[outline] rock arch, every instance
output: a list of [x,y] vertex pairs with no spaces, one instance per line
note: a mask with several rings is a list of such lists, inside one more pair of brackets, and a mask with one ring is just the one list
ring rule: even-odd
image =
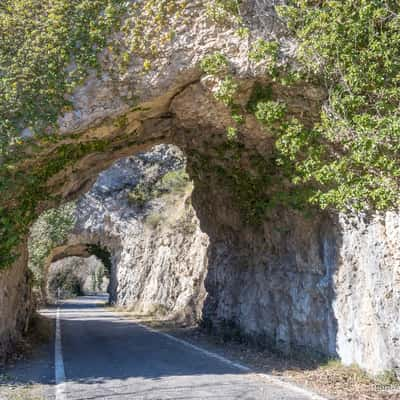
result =
[[200,319],[205,294],[204,281],[207,265],[206,254],[209,238],[199,229],[199,221],[191,203],[192,185],[185,171],[186,162],[181,151],[175,146],[160,145],[154,147],[151,151],[123,159],[117,162],[110,168],[99,175],[89,192],[81,196],[72,208],[74,215],[68,216],[68,220],[74,220],[75,224],[70,229],[64,245],[54,248],[48,256],[43,269],[42,280],[44,289],[48,268],[53,262],[71,256],[88,257],[93,254],[101,258],[106,250],[110,257],[103,264],[109,264],[110,278],[109,292],[111,303],[129,307],[132,311],[145,312],[162,311],[177,319],[188,322]]
[[[43,275],[42,279],[43,281],[41,286],[42,292],[41,297],[44,302],[48,300],[47,295],[48,295],[47,290],[48,280],[50,269],[53,263],[66,259],[76,257],[84,259],[87,259],[94,256],[103,264],[105,268],[110,268],[109,274],[112,278],[112,266],[111,255],[107,249],[103,249],[96,243],[81,243],[77,244],[67,244],[53,248],[51,252],[45,261],[45,264],[43,268]],[[107,265],[109,261],[102,258],[94,248],[99,249],[110,257],[111,268]],[[109,285],[108,291],[110,291],[111,285]],[[111,297],[111,293],[109,293]]]
[[[159,143],[178,144],[188,157],[188,171],[194,181],[193,203],[203,230],[210,237],[209,264],[206,285],[208,293],[204,314],[213,326],[236,325],[247,335],[287,351],[308,347],[332,356],[337,354],[347,363],[356,362],[374,372],[397,367],[400,358],[398,300],[398,282],[387,277],[398,274],[399,249],[392,245],[399,233],[398,215],[394,213],[376,217],[366,224],[362,219],[348,220],[342,216],[319,213],[308,219],[297,212],[277,206],[268,216],[263,214],[268,201],[268,185],[279,172],[273,171],[274,136],[260,127],[251,114],[240,128],[238,144],[227,141],[226,130],[232,123],[231,112],[213,97],[218,83],[203,74],[197,66],[206,54],[222,51],[231,61],[230,67],[240,83],[238,102],[245,108],[256,82],[270,86],[274,99],[286,101],[289,114],[298,118],[306,125],[317,118],[326,94],[320,87],[303,82],[289,88],[266,78],[263,73],[249,65],[247,56],[249,43],[238,38],[230,27],[217,27],[207,22],[204,13],[195,14],[193,23],[182,27],[181,40],[165,45],[153,71],[142,73],[143,60],[135,58],[124,73],[115,77],[105,51],[102,59],[103,75],[92,74],[72,96],[74,109],[60,116],[56,142],[24,163],[26,170],[64,158],[65,166],[48,178],[45,185],[50,198],[38,205],[39,212],[54,205],[56,198],[65,201],[76,198],[90,188],[98,173],[111,165],[115,160],[147,150]],[[21,243],[19,258],[11,268],[0,273],[0,353],[4,353],[19,333],[25,329],[30,311],[29,275],[26,268],[26,243]],[[257,38],[262,31],[272,37],[284,35],[280,24],[271,24],[271,15],[266,12],[273,3],[264,1],[249,1],[247,17],[251,20],[250,34]],[[295,46],[288,38],[282,60]],[[382,287],[369,278],[378,274],[386,284]],[[374,243],[374,234],[383,239]],[[373,243],[378,250],[369,250]]]

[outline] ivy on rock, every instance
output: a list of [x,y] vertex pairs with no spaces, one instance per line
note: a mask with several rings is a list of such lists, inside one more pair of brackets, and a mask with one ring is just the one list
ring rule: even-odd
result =
[[5,156],[10,150],[10,145],[17,145],[22,142],[21,131],[27,136],[38,135],[47,135],[57,130],[57,117],[72,108],[68,96],[78,84],[82,83],[90,71],[99,68],[98,54],[105,47],[107,39],[124,9],[125,2],[121,0],[2,0],[0,7],[0,93],[0,156]]
[[[344,211],[384,210],[398,208],[400,185],[400,6],[397,1],[369,0],[320,1],[294,0],[283,6],[277,7],[277,11],[292,33],[298,44],[296,62],[302,67],[295,73],[286,65],[279,65],[279,42],[259,38],[253,42],[248,59],[255,63],[264,62],[266,78],[289,86],[300,79],[316,82],[325,87],[328,94],[328,101],[321,111],[320,119],[312,127],[308,127],[288,113],[286,104],[273,99],[268,87],[262,88],[260,84],[256,84],[247,109],[264,126],[275,136],[277,153],[276,167],[284,169],[283,173],[298,187],[290,193],[294,198],[326,208]],[[233,75],[225,69],[230,63],[224,56],[217,54],[205,58],[201,64],[204,72],[218,77],[220,82],[214,96],[231,109],[235,109],[235,96],[240,88]],[[228,127],[228,139],[237,138],[237,127]]]
[[329,95],[328,105],[321,113],[321,121],[311,130],[304,130],[297,121],[294,127],[291,123],[278,142],[283,153],[295,161],[297,175],[295,180],[313,183],[318,188],[310,200],[321,206],[343,210],[391,209],[399,207],[400,170],[400,2],[393,0],[345,0],[339,1],[327,0],[319,1],[296,0],[277,9],[299,43],[297,59],[309,73],[318,76],[324,82]]

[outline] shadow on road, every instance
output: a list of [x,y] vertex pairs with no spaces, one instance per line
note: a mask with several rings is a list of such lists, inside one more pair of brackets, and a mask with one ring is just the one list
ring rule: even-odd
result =
[[[164,377],[218,375],[231,375],[242,374],[244,372],[197,351],[184,346],[154,332],[148,331],[142,327],[101,307],[100,302],[106,303],[104,297],[84,297],[79,299],[60,302],[63,356],[67,381],[89,384],[97,384],[114,380],[121,381],[138,378],[149,380],[157,380]],[[27,357],[17,360],[7,367],[0,370],[0,385],[22,385],[31,384],[54,385],[54,337],[48,343],[40,345]],[[44,318],[55,320],[56,306],[51,306],[41,311]]]

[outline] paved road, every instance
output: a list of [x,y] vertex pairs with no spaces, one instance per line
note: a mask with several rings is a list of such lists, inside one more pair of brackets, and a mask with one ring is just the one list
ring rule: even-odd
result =
[[[54,376],[54,343],[30,362],[29,367],[18,365],[9,374],[17,375],[22,380],[41,383],[45,399],[60,400],[130,400],[193,399],[204,400],[208,399],[229,400],[239,399],[244,400],[309,400],[311,397],[265,381],[254,374],[242,370],[231,364],[183,344],[156,332],[149,331],[109,310],[99,306],[97,298],[81,298],[63,303],[60,308],[60,320],[62,351],[62,360],[64,365],[65,385],[62,385],[62,375],[58,370],[59,386],[55,385]],[[49,310],[44,313],[55,318],[56,310]],[[61,367],[59,354],[56,369]]]

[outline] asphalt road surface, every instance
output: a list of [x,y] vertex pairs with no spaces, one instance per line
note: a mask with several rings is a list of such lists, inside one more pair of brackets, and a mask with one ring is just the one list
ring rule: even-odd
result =
[[[229,400],[237,399],[246,400],[309,400],[313,397],[284,386],[273,383],[234,364],[160,333],[151,331],[99,305],[99,298],[87,297],[63,302],[59,310],[59,336],[31,360],[18,363],[6,373],[19,382],[38,384],[44,399],[61,400],[130,400],[193,399],[204,400],[208,399]],[[47,309],[44,314],[56,319],[57,313],[56,309]]]

